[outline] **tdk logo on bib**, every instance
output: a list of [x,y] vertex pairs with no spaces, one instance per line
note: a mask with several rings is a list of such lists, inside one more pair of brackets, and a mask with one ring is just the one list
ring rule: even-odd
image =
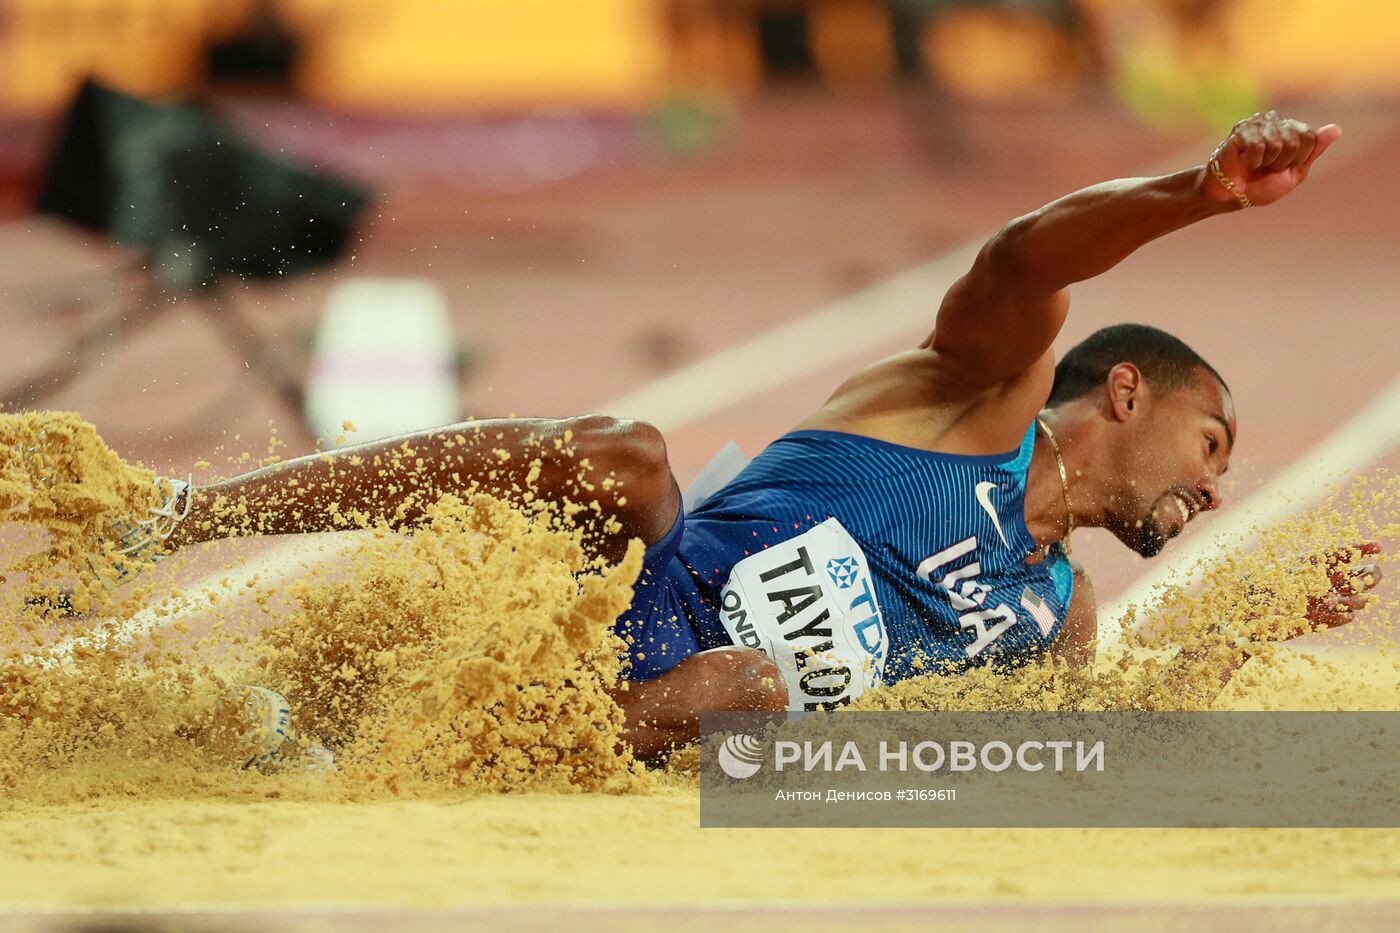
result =
[[838,588],[847,589],[854,585],[859,573],[859,569],[854,558],[833,558],[827,562],[827,572]]
[[871,574],[860,546],[834,517],[806,532],[739,561],[721,592],[721,620],[734,643],[763,651],[778,665],[789,692],[789,709],[811,711],[842,707],[880,681],[888,652],[888,636],[874,592]]

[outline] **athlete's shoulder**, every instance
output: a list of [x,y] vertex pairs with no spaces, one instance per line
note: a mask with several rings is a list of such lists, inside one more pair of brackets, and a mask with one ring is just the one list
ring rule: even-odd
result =
[[1016,378],[996,385],[969,389],[975,383],[933,349],[921,348],[900,353],[872,364],[845,381],[820,409],[796,427],[801,430],[830,430],[860,435],[937,453],[980,456],[997,454],[1015,447],[1049,395],[1054,376],[1054,357],[1049,353]]

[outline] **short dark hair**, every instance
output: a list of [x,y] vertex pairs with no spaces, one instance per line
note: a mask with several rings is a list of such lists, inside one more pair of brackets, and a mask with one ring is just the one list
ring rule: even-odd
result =
[[1228,388],[1220,374],[1197,353],[1179,339],[1157,328],[1138,324],[1120,324],[1098,330],[1064,354],[1057,363],[1053,387],[1047,404],[1052,406],[1074,399],[1103,384],[1112,368],[1121,363],[1131,363],[1137,367],[1149,385],[1157,392],[1168,392],[1193,385],[1197,369],[1203,368]]

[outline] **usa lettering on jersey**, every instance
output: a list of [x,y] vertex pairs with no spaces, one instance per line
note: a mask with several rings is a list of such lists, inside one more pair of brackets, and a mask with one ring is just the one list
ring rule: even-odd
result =
[[721,620],[734,643],[765,652],[781,670],[789,695],[789,709],[801,711],[829,710],[845,705],[869,688],[880,683],[890,643],[863,550],[834,517],[800,535],[749,556],[735,566],[721,594]]
[[960,613],[958,621],[963,630],[973,634],[973,640],[963,648],[969,658],[974,658],[1017,623],[1018,618],[1013,610],[1005,605],[985,605],[992,588],[979,581],[983,570],[977,559],[937,576],[946,567],[976,552],[978,547],[977,536],[971,536],[928,557],[918,565],[917,574],[935,584],[945,592],[951,606]]

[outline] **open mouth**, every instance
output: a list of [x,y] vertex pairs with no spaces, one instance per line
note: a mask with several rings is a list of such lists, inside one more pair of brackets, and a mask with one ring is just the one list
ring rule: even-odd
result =
[[1180,534],[1199,511],[1197,504],[1185,494],[1173,492],[1167,497],[1175,509],[1168,507],[1164,501],[1153,511],[1157,517],[1162,536],[1166,538],[1173,538]]
[[1185,497],[1179,494],[1173,494],[1173,499],[1177,507],[1181,519],[1181,523],[1183,527],[1191,520],[1195,513],[1194,507]]

